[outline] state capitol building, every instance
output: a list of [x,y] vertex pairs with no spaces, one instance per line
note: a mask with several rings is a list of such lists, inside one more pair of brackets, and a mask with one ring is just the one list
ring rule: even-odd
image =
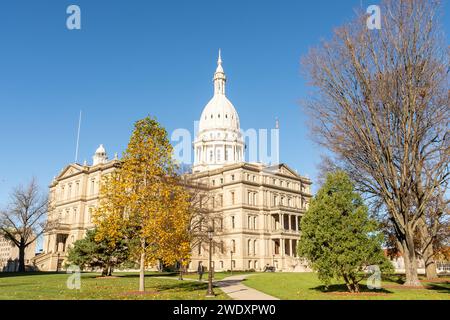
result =
[[[209,193],[216,201],[213,210],[221,215],[222,219],[220,236],[214,241],[222,243],[219,249],[215,249],[213,253],[214,271],[239,270],[251,270],[262,271],[266,265],[275,266],[277,271],[307,271],[306,263],[297,257],[296,248],[300,235],[300,221],[307,208],[311,198],[311,181],[284,164],[269,165],[245,162],[245,144],[240,125],[239,116],[235,108],[226,96],[226,77],[219,52],[218,64],[214,77],[214,95],[203,110],[199,124],[199,131],[193,145],[194,149],[194,163],[190,178],[208,185]],[[92,220],[92,211],[98,204],[101,177],[116,169],[120,162],[117,156],[109,160],[104,146],[100,145],[93,157],[92,165],[74,163],[67,166],[50,184],[49,197],[53,204],[47,219],[59,221],[58,226],[44,234],[43,253],[34,258],[34,263],[39,270],[46,271],[60,270],[66,258],[67,249],[76,241],[85,237],[86,230],[93,228]],[[206,243],[192,248],[192,258],[189,267],[191,271],[197,270],[200,260],[206,267],[208,259],[208,248]]]

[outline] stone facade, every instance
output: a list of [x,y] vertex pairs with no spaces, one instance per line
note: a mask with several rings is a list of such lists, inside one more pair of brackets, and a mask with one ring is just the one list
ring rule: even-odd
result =
[[[214,206],[213,210],[221,220],[216,230],[214,240],[218,245],[213,252],[214,269],[218,271],[225,270],[251,270],[262,271],[266,265],[275,266],[276,270],[289,271],[307,271],[307,265],[297,257],[296,246],[300,236],[300,221],[307,208],[311,197],[310,190],[311,180],[300,176],[284,164],[269,167],[259,164],[239,163],[241,164],[228,165],[218,169],[193,174],[191,178],[210,186],[210,192]],[[191,263],[189,267],[190,271],[197,270],[200,260],[204,267],[208,265],[209,244],[205,243],[193,249]]]
[[[220,244],[213,252],[214,269],[218,271],[223,270],[262,270],[268,265],[283,271],[307,271],[307,266],[296,256],[296,246],[300,236],[300,221],[311,199],[311,181],[283,164],[269,166],[257,163],[245,163],[245,144],[240,128],[239,115],[225,94],[226,77],[222,65],[220,54],[213,80],[214,84],[214,95],[202,112],[197,136],[194,142],[194,166],[189,178],[208,187],[208,195],[214,199],[214,214],[221,217],[220,227],[215,232],[214,241]],[[42,270],[56,270],[60,268],[66,256],[67,248],[75,241],[84,237],[86,230],[93,227],[90,213],[98,203],[99,183],[103,174],[113,172],[120,160],[108,161],[105,148],[101,145],[94,154],[92,166],[86,165],[72,164],[65,168],[50,186],[50,198],[54,206],[49,215],[49,219],[60,221],[59,227],[45,234],[44,241],[44,253],[35,259],[36,266]],[[197,270],[200,260],[206,267],[208,263],[208,244],[204,243],[193,248],[192,260],[189,266],[190,271]]]
[[103,175],[110,173],[115,169],[119,162],[118,160],[107,161],[106,157],[101,161],[94,159],[95,165],[86,165],[72,164],[66,167],[53,181],[50,186],[49,197],[51,205],[51,209],[48,215],[49,221],[58,221],[58,227],[51,230],[44,234],[43,249],[43,253],[39,255],[34,259],[34,263],[39,270],[46,271],[51,271],[60,270],[63,265],[68,247],[77,240],[84,238],[87,230],[93,228],[91,212],[97,206],[99,199],[99,192],[100,182]]

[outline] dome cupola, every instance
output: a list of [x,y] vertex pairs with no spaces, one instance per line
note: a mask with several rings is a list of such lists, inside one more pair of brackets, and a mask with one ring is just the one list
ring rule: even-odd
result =
[[243,161],[244,155],[244,144],[240,128],[239,116],[233,105],[226,96],[226,83],[227,79],[222,64],[221,53],[219,49],[219,54],[216,71],[213,78],[214,86],[214,94],[212,98],[205,107],[200,118],[198,135],[194,143],[195,154],[194,167],[194,172],[208,170],[220,167],[224,165]]
[[93,165],[103,164],[107,162],[108,160],[107,153],[102,143],[97,149],[93,157]]

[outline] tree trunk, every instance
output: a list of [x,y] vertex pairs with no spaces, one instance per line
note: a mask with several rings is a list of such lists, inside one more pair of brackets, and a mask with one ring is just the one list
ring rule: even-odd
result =
[[430,245],[424,250],[423,255],[423,257],[425,265],[426,279],[431,280],[437,278],[438,278],[435,260],[434,259],[434,254],[433,250],[432,245]]
[[140,292],[144,292],[145,290],[145,240],[143,239],[141,239],[141,249],[140,268],[139,290]]
[[21,244],[18,249],[19,249],[19,265],[18,272],[25,272],[25,246]]
[[179,267],[179,280],[183,280],[183,264],[184,263],[180,262]]
[[352,283],[350,282],[349,277],[345,274],[343,274],[343,278],[347,287],[347,289],[348,289],[350,293],[354,293],[354,289]]
[[[413,286],[420,287],[422,286],[420,282],[418,277],[417,266],[417,261],[413,243],[412,234],[409,238],[409,241],[404,240],[402,243],[403,249],[403,256],[405,263],[405,270],[406,280],[404,284],[406,286]],[[410,246],[407,246],[409,242]]]
[[434,257],[434,250],[432,240],[430,236],[429,229],[428,231],[427,226],[424,222],[419,226],[422,238],[424,248],[422,248],[422,255],[424,262],[425,266],[426,278],[430,280],[434,279],[438,277]]

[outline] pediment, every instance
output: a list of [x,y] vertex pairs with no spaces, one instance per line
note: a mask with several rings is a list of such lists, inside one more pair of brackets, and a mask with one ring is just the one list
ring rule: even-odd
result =
[[278,174],[297,179],[301,177],[293,170],[285,164],[280,164],[278,165],[272,166],[264,168],[264,172],[265,171],[271,174]]
[[82,172],[83,170],[83,169],[80,165],[76,164],[70,164],[62,170],[60,174],[55,178],[58,180],[63,179],[77,174]]
[[281,163],[279,171],[281,174],[295,178],[297,178],[300,176],[297,173],[286,165]]

